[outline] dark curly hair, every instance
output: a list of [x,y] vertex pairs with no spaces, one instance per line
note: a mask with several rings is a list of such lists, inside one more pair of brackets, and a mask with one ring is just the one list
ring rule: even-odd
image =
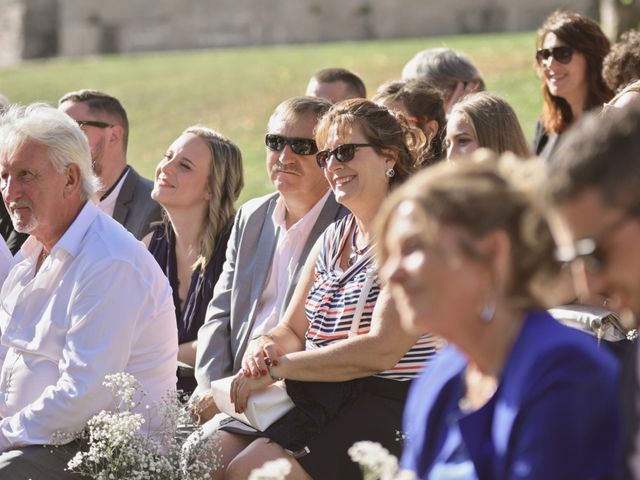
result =
[[426,81],[417,79],[391,81],[383,84],[378,89],[372,100],[392,108],[393,103],[399,104],[409,115],[415,119],[416,126],[424,132],[428,121],[437,121],[438,129],[425,147],[420,162],[423,167],[436,163],[444,158],[446,154],[444,144],[446,120],[443,97],[439,90]]
[[611,50],[605,58],[603,62],[603,76],[606,83],[613,91],[620,90],[632,82],[640,78],[640,32],[633,30],[629,30],[621,35],[620,40],[612,46]]

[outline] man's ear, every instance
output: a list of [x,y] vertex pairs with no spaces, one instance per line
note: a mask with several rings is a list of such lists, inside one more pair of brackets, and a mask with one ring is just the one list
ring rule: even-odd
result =
[[81,188],[81,176],[80,169],[77,164],[71,163],[66,167],[65,172],[65,182],[63,194],[65,198],[69,196]]
[[113,125],[110,129],[110,133],[108,139],[109,143],[115,145],[123,145],[124,132],[124,128],[119,125]]

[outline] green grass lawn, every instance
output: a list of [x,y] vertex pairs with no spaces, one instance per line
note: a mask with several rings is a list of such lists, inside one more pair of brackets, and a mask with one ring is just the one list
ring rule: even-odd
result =
[[240,201],[271,191],[264,166],[263,137],[267,120],[274,107],[285,98],[303,93],[310,75],[321,68],[341,66],[356,71],[365,80],[370,96],[381,82],[399,77],[403,65],[418,51],[426,48],[446,46],[465,52],[480,69],[490,90],[506,98],[516,111],[529,138],[542,105],[538,82],[533,67],[534,33],[463,36],[273,47],[239,48],[90,58],[78,60],[58,60],[27,62],[18,67],[0,70],[0,91],[16,103],[43,101],[54,104],[61,95],[69,91],[84,88],[99,89],[118,97],[128,111],[131,125],[129,160],[144,176],[152,177],[155,166],[170,143],[189,125],[199,123],[221,131],[239,145],[244,155],[246,186]]

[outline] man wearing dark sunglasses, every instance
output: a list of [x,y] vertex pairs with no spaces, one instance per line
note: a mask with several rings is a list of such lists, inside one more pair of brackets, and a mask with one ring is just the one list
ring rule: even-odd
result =
[[[640,309],[640,110],[626,110],[602,117],[593,115],[585,119],[576,130],[568,133],[550,159],[547,185],[549,202],[549,217],[551,229],[557,244],[556,258],[571,266],[576,290],[582,301],[587,302],[597,296],[607,298],[606,307],[618,312],[627,328],[638,328]],[[638,346],[637,340],[624,349],[622,357],[622,395],[629,435],[625,447],[625,478],[640,478],[640,435],[638,409],[640,398],[638,386]]]
[[[194,403],[206,407],[210,382],[236,373],[239,369],[249,340],[261,337],[277,324],[291,297],[303,264],[316,240],[328,225],[346,214],[346,209],[338,205],[330,191],[322,170],[316,163],[317,148],[313,133],[317,122],[331,106],[327,100],[310,97],[294,97],[281,103],[270,118],[265,139],[267,173],[278,192],[251,200],[241,207],[237,213],[227,250],[225,264],[207,311],[205,322],[199,332],[196,359],[196,375],[198,387],[194,394]],[[206,412],[198,412],[206,419]]]
[[127,150],[129,130],[127,114],[120,102],[115,98],[104,93],[92,90],[81,90],[65,94],[59,101],[59,109],[67,114],[77,122],[87,137],[90,147],[94,172],[100,179],[102,186],[97,195],[99,200],[98,208],[118,221],[138,239],[142,239],[150,230],[150,224],[161,219],[160,206],[149,196],[154,185],[151,181],[140,176],[127,162],[126,154]]

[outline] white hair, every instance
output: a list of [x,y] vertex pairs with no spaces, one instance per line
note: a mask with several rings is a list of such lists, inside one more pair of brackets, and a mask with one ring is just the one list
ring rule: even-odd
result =
[[4,95],[0,93],[0,113],[9,106],[10,102],[8,98]]
[[0,117],[0,158],[7,158],[13,156],[18,149],[28,140],[47,146],[49,154],[49,159],[56,170],[60,173],[71,164],[77,165],[80,171],[81,181],[81,192],[86,199],[93,197],[100,187],[100,182],[94,173],[92,169],[90,148],[86,136],[74,120],[64,113],[44,103],[35,103],[27,106],[11,105]]

